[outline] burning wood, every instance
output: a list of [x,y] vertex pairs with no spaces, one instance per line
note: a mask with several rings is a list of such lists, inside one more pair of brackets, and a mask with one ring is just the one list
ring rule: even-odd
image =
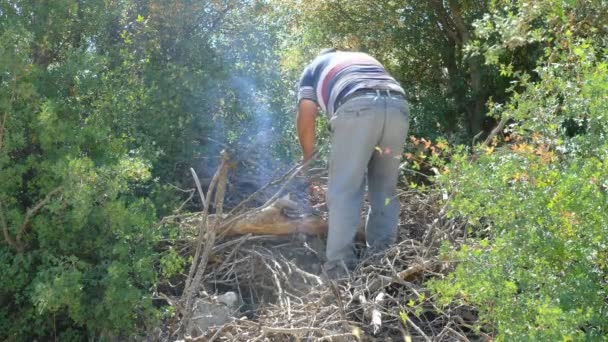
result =
[[[255,210],[225,227],[225,231],[220,233],[228,236],[249,234],[260,235],[286,235],[300,233],[311,235],[323,235],[327,233],[327,222],[319,216],[304,213],[295,217],[286,213],[289,211],[296,212],[307,212],[299,207],[297,203],[289,199],[289,195],[277,200],[267,207],[260,210]],[[212,221],[217,218],[213,217]]]
[[[233,218],[227,215],[223,215],[218,221],[218,215],[209,215],[208,220],[208,225],[213,226],[217,223],[219,224],[218,234],[224,236],[231,236],[251,234],[254,235],[272,235],[281,236],[301,233],[309,235],[326,235],[328,227],[327,221],[321,217],[311,213],[307,208],[303,208],[297,203],[289,198],[289,196],[284,196],[262,209],[255,209]],[[197,225],[201,223],[202,217],[194,217],[188,221],[190,225]]]
[[[287,235],[297,233],[314,234],[319,235],[327,232],[327,223],[319,217],[306,214],[291,217],[285,212],[305,212],[299,208],[297,203],[289,199],[289,196],[279,197],[288,185],[313,159],[293,168],[278,181],[286,180],[275,194],[261,207],[236,214],[236,209],[245,208],[246,203],[254,198],[257,193],[271,185],[270,183],[246,199],[224,216],[223,212],[229,159],[227,152],[222,151],[218,168],[210,183],[206,194],[203,193],[200,181],[195,171],[191,169],[203,207],[202,213],[191,220],[198,228],[198,235],[196,243],[196,250],[185,285],[184,292],[180,301],[181,312],[186,336],[190,335],[194,330],[193,323],[194,297],[199,291],[216,239],[229,235],[242,235],[246,234],[265,235]],[[209,214],[210,207],[212,202],[216,211],[214,215]]]

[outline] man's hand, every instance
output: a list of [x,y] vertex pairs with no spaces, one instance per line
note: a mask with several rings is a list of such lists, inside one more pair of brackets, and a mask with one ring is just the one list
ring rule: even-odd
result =
[[303,161],[307,161],[313,156],[315,144],[315,127],[316,115],[318,111],[317,104],[313,101],[306,99],[302,99],[298,105],[298,111],[296,119],[296,128],[300,145],[303,153]]
[[307,189],[310,196],[314,196],[323,191],[322,184],[321,182],[317,180],[313,180],[309,179],[308,188],[309,189]]

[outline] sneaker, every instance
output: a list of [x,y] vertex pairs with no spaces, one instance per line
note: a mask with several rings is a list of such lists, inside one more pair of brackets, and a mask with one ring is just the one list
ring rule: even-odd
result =
[[325,273],[330,280],[341,280],[350,278],[351,269],[348,266],[343,260],[338,261],[329,261],[325,263],[323,268]]

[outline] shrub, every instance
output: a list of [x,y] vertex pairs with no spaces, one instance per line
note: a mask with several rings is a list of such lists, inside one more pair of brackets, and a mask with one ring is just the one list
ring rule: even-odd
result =
[[[605,210],[608,200],[608,146],[606,142],[608,103],[608,68],[604,58],[606,41],[597,31],[598,13],[606,13],[605,4],[520,1],[506,12],[502,7],[479,24],[482,40],[476,42],[490,62],[500,65],[504,75],[515,78],[510,99],[506,104],[493,104],[492,113],[512,119],[508,143],[495,140],[491,146],[476,149],[475,163],[466,153],[457,154],[438,181],[451,193],[450,206],[452,215],[467,216],[473,236],[464,246],[449,253],[451,258],[459,261],[454,272],[444,279],[432,282],[431,286],[445,304],[453,301],[471,303],[479,309],[480,328],[496,335],[497,340],[600,340],[608,337],[608,267],[608,216]],[[525,45],[540,42],[546,47],[534,72],[514,69],[512,64],[500,64],[513,51]],[[492,39],[508,43],[503,46],[490,44]],[[582,16],[586,22],[586,30],[581,29]],[[508,44],[518,37],[519,45]],[[515,27],[504,22],[518,23]]]

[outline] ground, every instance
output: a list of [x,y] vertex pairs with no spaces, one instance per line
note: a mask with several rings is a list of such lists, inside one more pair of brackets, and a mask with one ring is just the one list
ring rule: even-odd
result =
[[[411,340],[430,341],[480,339],[479,335],[470,330],[476,318],[474,309],[466,307],[437,307],[424,284],[430,277],[440,277],[454,266],[438,260],[437,256],[440,243],[446,240],[453,244],[461,243],[465,237],[463,224],[454,219],[447,219],[439,202],[440,195],[434,190],[424,191],[405,191],[400,194],[401,208],[398,243],[383,254],[364,258],[347,280],[328,281],[321,268],[325,243],[324,237],[299,234],[284,237],[247,235],[221,239],[214,244],[206,271],[202,280],[204,291],[198,294],[199,299],[221,306],[215,298],[227,292],[234,292],[238,298],[238,305],[229,321],[218,326],[210,327],[207,321],[202,328],[186,336],[186,340],[207,341],[370,341]],[[166,322],[163,332],[157,332],[155,340],[172,340],[171,332],[180,329],[181,322],[178,315]],[[323,196],[313,196],[313,204],[324,216]],[[183,229],[196,231],[196,227],[187,225],[193,220],[182,220]],[[364,248],[361,243],[359,250],[364,255]]]

